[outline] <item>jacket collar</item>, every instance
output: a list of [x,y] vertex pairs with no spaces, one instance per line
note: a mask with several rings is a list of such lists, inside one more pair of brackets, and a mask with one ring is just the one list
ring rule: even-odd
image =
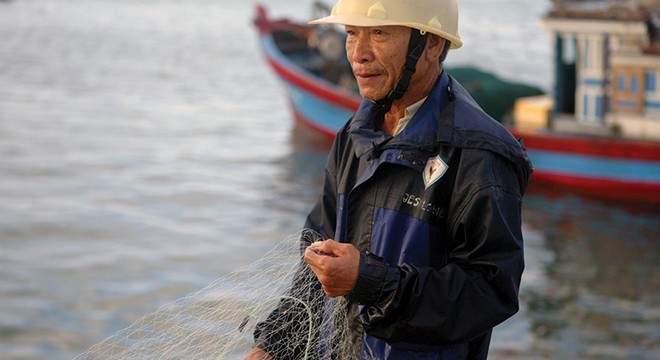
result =
[[[374,128],[374,115],[376,111],[376,106],[372,101],[364,100],[354,115],[348,130],[355,147],[356,155],[360,157],[366,154],[371,153],[388,143],[395,143],[429,145],[437,143],[440,127],[445,125],[437,121],[447,101],[448,94],[449,77],[444,70],[439,79],[424,103],[411,120],[402,133],[394,137]],[[451,137],[451,126],[446,130]]]

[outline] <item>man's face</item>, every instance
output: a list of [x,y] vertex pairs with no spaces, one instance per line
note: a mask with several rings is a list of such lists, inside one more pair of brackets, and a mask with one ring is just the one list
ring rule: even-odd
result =
[[379,100],[386,97],[393,89],[403,70],[406,58],[411,28],[399,26],[366,27],[346,26],[347,38],[346,44],[347,56],[356,77],[361,96],[370,100]]

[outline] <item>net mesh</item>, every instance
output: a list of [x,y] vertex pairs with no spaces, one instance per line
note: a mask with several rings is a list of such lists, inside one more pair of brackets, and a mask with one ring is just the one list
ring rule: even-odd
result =
[[275,359],[342,359],[357,358],[355,332],[351,331],[351,308],[343,298],[330,299],[324,296],[314,275],[302,260],[302,249],[313,242],[322,240],[320,234],[304,229],[301,233],[289,236],[259,260],[216,281],[200,291],[163,306],[154,312],[139,319],[130,326],[89,349],[74,359],[243,359],[255,343],[254,336],[256,330],[260,347],[265,348]]

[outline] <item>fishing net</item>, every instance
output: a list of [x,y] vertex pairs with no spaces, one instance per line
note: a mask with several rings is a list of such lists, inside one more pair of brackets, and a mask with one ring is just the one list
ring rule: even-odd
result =
[[255,344],[254,335],[256,330],[260,345],[268,350],[275,359],[348,359],[357,357],[356,347],[351,326],[349,306],[343,298],[330,299],[324,295],[313,273],[302,259],[303,250],[307,245],[323,239],[319,234],[309,230],[305,230],[284,240],[261,259],[216,281],[200,291],[168,304],[149,314],[78,356],[74,360],[93,359],[243,359]]

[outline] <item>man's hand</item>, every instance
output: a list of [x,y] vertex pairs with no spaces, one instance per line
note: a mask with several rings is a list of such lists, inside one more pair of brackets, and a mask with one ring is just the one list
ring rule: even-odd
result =
[[245,359],[246,360],[273,360],[275,359],[268,354],[268,353],[261,349],[254,347],[248,354]]
[[314,243],[307,248],[304,255],[304,259],[316,275],[322,286],[325,293],[331,297],[345,296],[354,288],[358,277],[360,253],[352,244],[343,244],[331,239]]

